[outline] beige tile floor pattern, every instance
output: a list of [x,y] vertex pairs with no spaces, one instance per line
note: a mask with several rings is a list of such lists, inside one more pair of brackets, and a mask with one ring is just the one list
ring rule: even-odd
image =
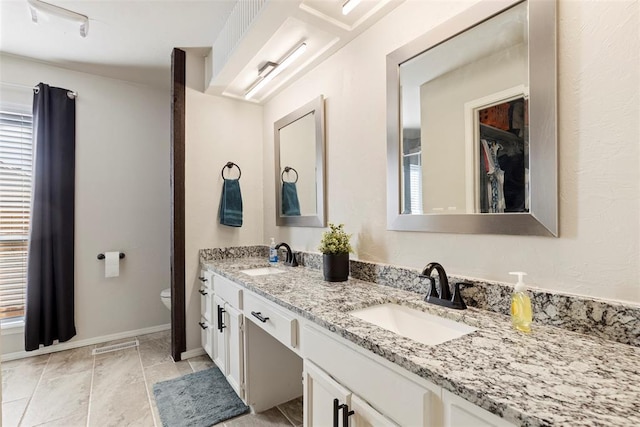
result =
[[[202,356],[175,363],[170,356],[170,342],[169,331],[139,336],[139,347],[116,351],[95,356],[91,354],[95,345],[2,363],[2,427],[32,427],[36,426],[57,427],[118,427],[123,426],[158,427],[162,426],[158,413],[153,392],[153,384],[214,366],[208,356]],[[288,427],[302,425],[302,402],[300,398],[258,414],[248,414],[220,423],[218,427]],[[98,345],[102,346],[132,340],[127,339]]]

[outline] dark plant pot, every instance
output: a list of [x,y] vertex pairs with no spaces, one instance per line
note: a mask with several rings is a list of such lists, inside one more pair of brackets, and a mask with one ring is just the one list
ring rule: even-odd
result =
[[342,254],[323,254],[323,272],[325,281],[334,282],[339,282],[348,280],[349,270],[349,253],[344,253]]

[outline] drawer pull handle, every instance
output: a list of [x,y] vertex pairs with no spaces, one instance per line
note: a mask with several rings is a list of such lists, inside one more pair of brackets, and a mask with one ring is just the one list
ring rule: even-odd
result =
[[202,282],[206,282],[209,280],[203,276],[200,276],[199,279]]
[[202,289],[198,289],[200,290],[198,292],[203,296],[207,295],[209,294]]
[[198,322],[199,326],[200,324],[201,329],[205,330],[209,327],[202,322]]
[[265,323],[266,323],[268,319],[269,321],[269,317],[263,317],[261,314],[261,312],[256,312],[252,311],[251,314],[251,315],[255,317],[262,322]]
[[342,426],[344,427],[348,427],[349,425],[349,416],[353,415],[354,411],[353,410],[349,411],[349,407],[346,403],[340,406],[342,406],[343,414],[343,419]]
[[217,305],[218,327],[219,332],[222,333],[224,328],[227,326],[225,324],[224,326],[223,313],[227,312],[219,305]]
[[339,427],[339,413],[342,409],[343,412],[342,415],[342,427],[349,427],[349,422],[348,417],[354,414],[353,410],[349,411],[349,406],[346,404],[339,404],[339,399],[334,399],[333,404],[333,427]]

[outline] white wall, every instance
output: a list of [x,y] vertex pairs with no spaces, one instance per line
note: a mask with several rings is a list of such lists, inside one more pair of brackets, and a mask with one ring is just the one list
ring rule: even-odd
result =
[[[451,274],[510,282],[507,271],[520,270],[529,272],[528,283],[540,288],[609,299],[640,302],[639,262],[640,218],[640,158],[639,95],[640,75],[639,7],[637,1],[589,2],[560,0],[558,6],[559,170],[560,238],[483,235],[464,235],[386,231],[386,122],[385,55],[467,7],[471,2],[453,2],[408,0],[355,40],[273,99],[264,107],[264,129],[300,104],[324,93],[326,98],[328,221],[346,224],[347,232],[354,233],[357,258],[420,268],[430,261],[440,261]],[[264,177],[265,181],[264,238],[272,236],[290,242],[294,249],[316,250],[322,229],[275,227],[273,191],[273,143],[271,135],[264,133]]]
[[[185,286],[187,351],[201,347],[199,326],[200,312],[199,277],[199,249],[205,248],[260,244],[264,243],[263,237],[263,193],[262,178],[263,174],[262,153],[262,107],[221,97],[203,94],[204,70],[204,58],[195,51],[187,51],[186,128],[186,161],[185,194],[186,236],[185,240],[186,280]],[[237,163],[243,172],[240,181],[243,203],[243,226],[238,228],[219,225],[218,212],[222,184],[221,169],[229,161]],[[232,172],[225,171],[225,177],[237,177],[237,171],[234,167]],[[270,182],[274,175],[271,168]]]
[[[75,290],[75,319],[77,334],[72,340],[88,339],[170,323],[170,313],[162,304],[159,297],[161,290],[170,286],[170,231],[169,144],[170,95],[168,91],[65,69],[2,54],[0,58],[0,81],[30,86],[41,82],[74,90],[79,94],[76,103],[76,197],[75,254],[76,277]],[[127,257],[120,265],[120,277],[104,279],[104,262],[96,259],[97,253],[120,249]],[[2,354],[24,350],[23,334],[2,336]],[[32,94],[27,90],[26,94],[30,104]]]

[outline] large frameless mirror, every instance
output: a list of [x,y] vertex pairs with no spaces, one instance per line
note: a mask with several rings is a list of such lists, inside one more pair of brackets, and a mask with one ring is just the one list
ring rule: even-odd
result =
[[325,227],[324,162],[324,100],[321,96],[275,122],[274,127],[276,186],[276,225],[283,226]]
[[557,235],[557,173],[555,31],[555,1],[530,0],[526,1],[483,1],[387,56],[388,126],[388,229],[405,230],[471,233]]

